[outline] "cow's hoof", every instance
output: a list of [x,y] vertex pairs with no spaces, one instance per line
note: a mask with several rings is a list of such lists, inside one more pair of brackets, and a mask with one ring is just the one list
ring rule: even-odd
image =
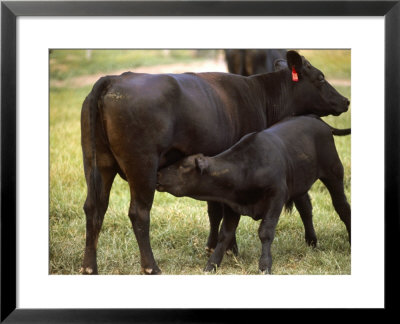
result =
[[265,270],[259,269],[259,272],[264,275],[271,275],[272,274],[271,269],[263,269]]
[[82,274],[87,275],[94,275],[98,274],[97,269],[92,269],[94,268],[87,266],[89,267],[81,267],[80,271],[78,271]]
[[206,272],[216,272],[217,268],[217,265],[216,264],[208,263],[204,269],[203,271]]
[[156,268],[141,268],[141,273],[147,275],[160,275],[162,273],[160,269],[158,267]]

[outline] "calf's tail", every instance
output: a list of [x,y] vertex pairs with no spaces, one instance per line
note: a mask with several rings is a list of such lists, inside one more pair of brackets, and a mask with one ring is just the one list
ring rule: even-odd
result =
[[343,129],[338,129],[333,127],[327,123],[318,116],[313,116],[318,119],[328,126],[331,130],[332,134],[338,136],[343,136],[350,135],[351,133],[351,128]]
[[327,125],[329,126],[331,130],[333,135],[340,136],[350,135],[351,133],[351,128],[343,129],[338,129],[331,127],[333,126]]

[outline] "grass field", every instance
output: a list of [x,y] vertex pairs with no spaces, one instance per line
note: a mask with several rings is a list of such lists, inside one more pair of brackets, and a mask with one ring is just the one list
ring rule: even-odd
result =
[[[80,142],[80,111],[83,100],[91,89],[90,85],[78,88],[50,87],[50,235],[49,250],[50,274],[78,274],[82,261],[85,243],[85,217],[82,207],[86,197],[86,186],[84,178]],[[281,215],[272,249],[274,261],[272,270],[274,274],[342,275],[351,273],[351,255],[345,227],[333,209],[330,197],[325,187],[318,181],[312,188],[310,193],[313,205],[315,230],[319,241],[317,248],[309,248],[304,241],[304,228],[295,208],[291,213]],[[188,198],[176,198],[166,193],[157,192],[151,213],[151,242],[155,257],[164,274],[201,274],[208,257],[204,249],[209,229],[206,203]],[[129,192],[127,183],[117,176],[111,192],[110,203],[99,240],[97,260],[100,274],[140,274],[138,246],[128,216]],[[107,73],[126,64],[134,66],[162,64],[183,60],[188,61],[201,59],[183,51],[165,58],[165,53],[135,53],[137,61],[122,51],[110,53],[93,51],[90,64],[79,63],[77,57],[84,58],[84,52],[64,51],[54,51],[50,57],[50,78],[67,79],[79,75],[102,72]],[[239,256],[226,255],[216,274],[258,274],[258,261],[261,251],[257,231],[259,224],[250,218],[242,216],[237,232]],[[350,51],[311,51],[301,51],[314,65],[324,71],[327,79],[350,80]],[[335,138],[337,149],[345,168],[345,190],[351,204],[351,136]],[[338,117],[326,117],[325,121],[338,128],[351,127],[351,111]],[[335,86],[340,92],[351,100],[350,85]]]
[[50,56],[50,78],[57,80],[64,80],[73,77],[101,72],[106,73],[122,69],[131,70],[137,67],[148,66],[181,62],[193,62],[201,60],[213,54],[212,50],[197,51],[179,50],[168,51],[152,50],[94,50],[90,51],[84,50],[53,50]]

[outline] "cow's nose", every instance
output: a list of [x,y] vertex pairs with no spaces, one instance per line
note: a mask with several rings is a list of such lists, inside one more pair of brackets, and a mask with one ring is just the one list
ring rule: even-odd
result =
[[350,101],[346,98],[345,99],[345,103],[348,107],[350,105]]

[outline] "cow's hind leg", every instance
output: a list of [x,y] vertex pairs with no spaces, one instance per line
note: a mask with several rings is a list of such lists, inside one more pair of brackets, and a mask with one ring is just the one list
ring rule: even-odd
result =
[[348,234],[349,238],[349,242],[351,242],[351,208],[349,204],[345,195],[343,181],[343,176],[339,177],[321,178],[321,180],[327,188],[331,196],[333,205],[340,218],[344,223],[346,227]]
[[307,244],[314,247],[317,245],[317,239],[314,228],[313,224],[312,215],[312,205],[308,193],[294,199],[295,206],[301,217],[304,226],[305,232],[305,239]]
[[[229,207],[221,203],[215,202],[208,202],[208,213],[210,224],[210,231],[207,243],[206,250],[210,253],[212,253],[217,245],[218,241],[219,230],[220,224],[224,214],[225,209],[229,211],[227,213],[232,212]],[[233,255],[238,255],[238,248],[236,240],[236,236],[234,235],[231,241],[228,246],[227,251],[232,251]]]
[[88,191],[86,200],[84,205],[84,209],[86,217],[86,242],[84,258],[80,272],[84,274],[98,274],[96,255],[97,246],[99,235],[108,205],[110,192],[113,181],[117,172],[116,168],[112,166],[108,166],[106,167],[98,167],[94,168],[90,167],[86,167],[86,179],[88,186]]
[[[158,159],[153,155],[149,155],[142,160],[138,160],[138,163],[134,163],[128,168],[126,173],[128,182],[130,187],[131,197],[131,201],[129,209],[129,217],[131,221],[134,233],[136,237],[140,251],[141,263],[141,271],[145,274],[160,274],[161,272],[154,258],[150,242],[150,212],[154,197],[156,185],[156,178],[158,163]],[[140,162],[144,160],[146,164]]]

